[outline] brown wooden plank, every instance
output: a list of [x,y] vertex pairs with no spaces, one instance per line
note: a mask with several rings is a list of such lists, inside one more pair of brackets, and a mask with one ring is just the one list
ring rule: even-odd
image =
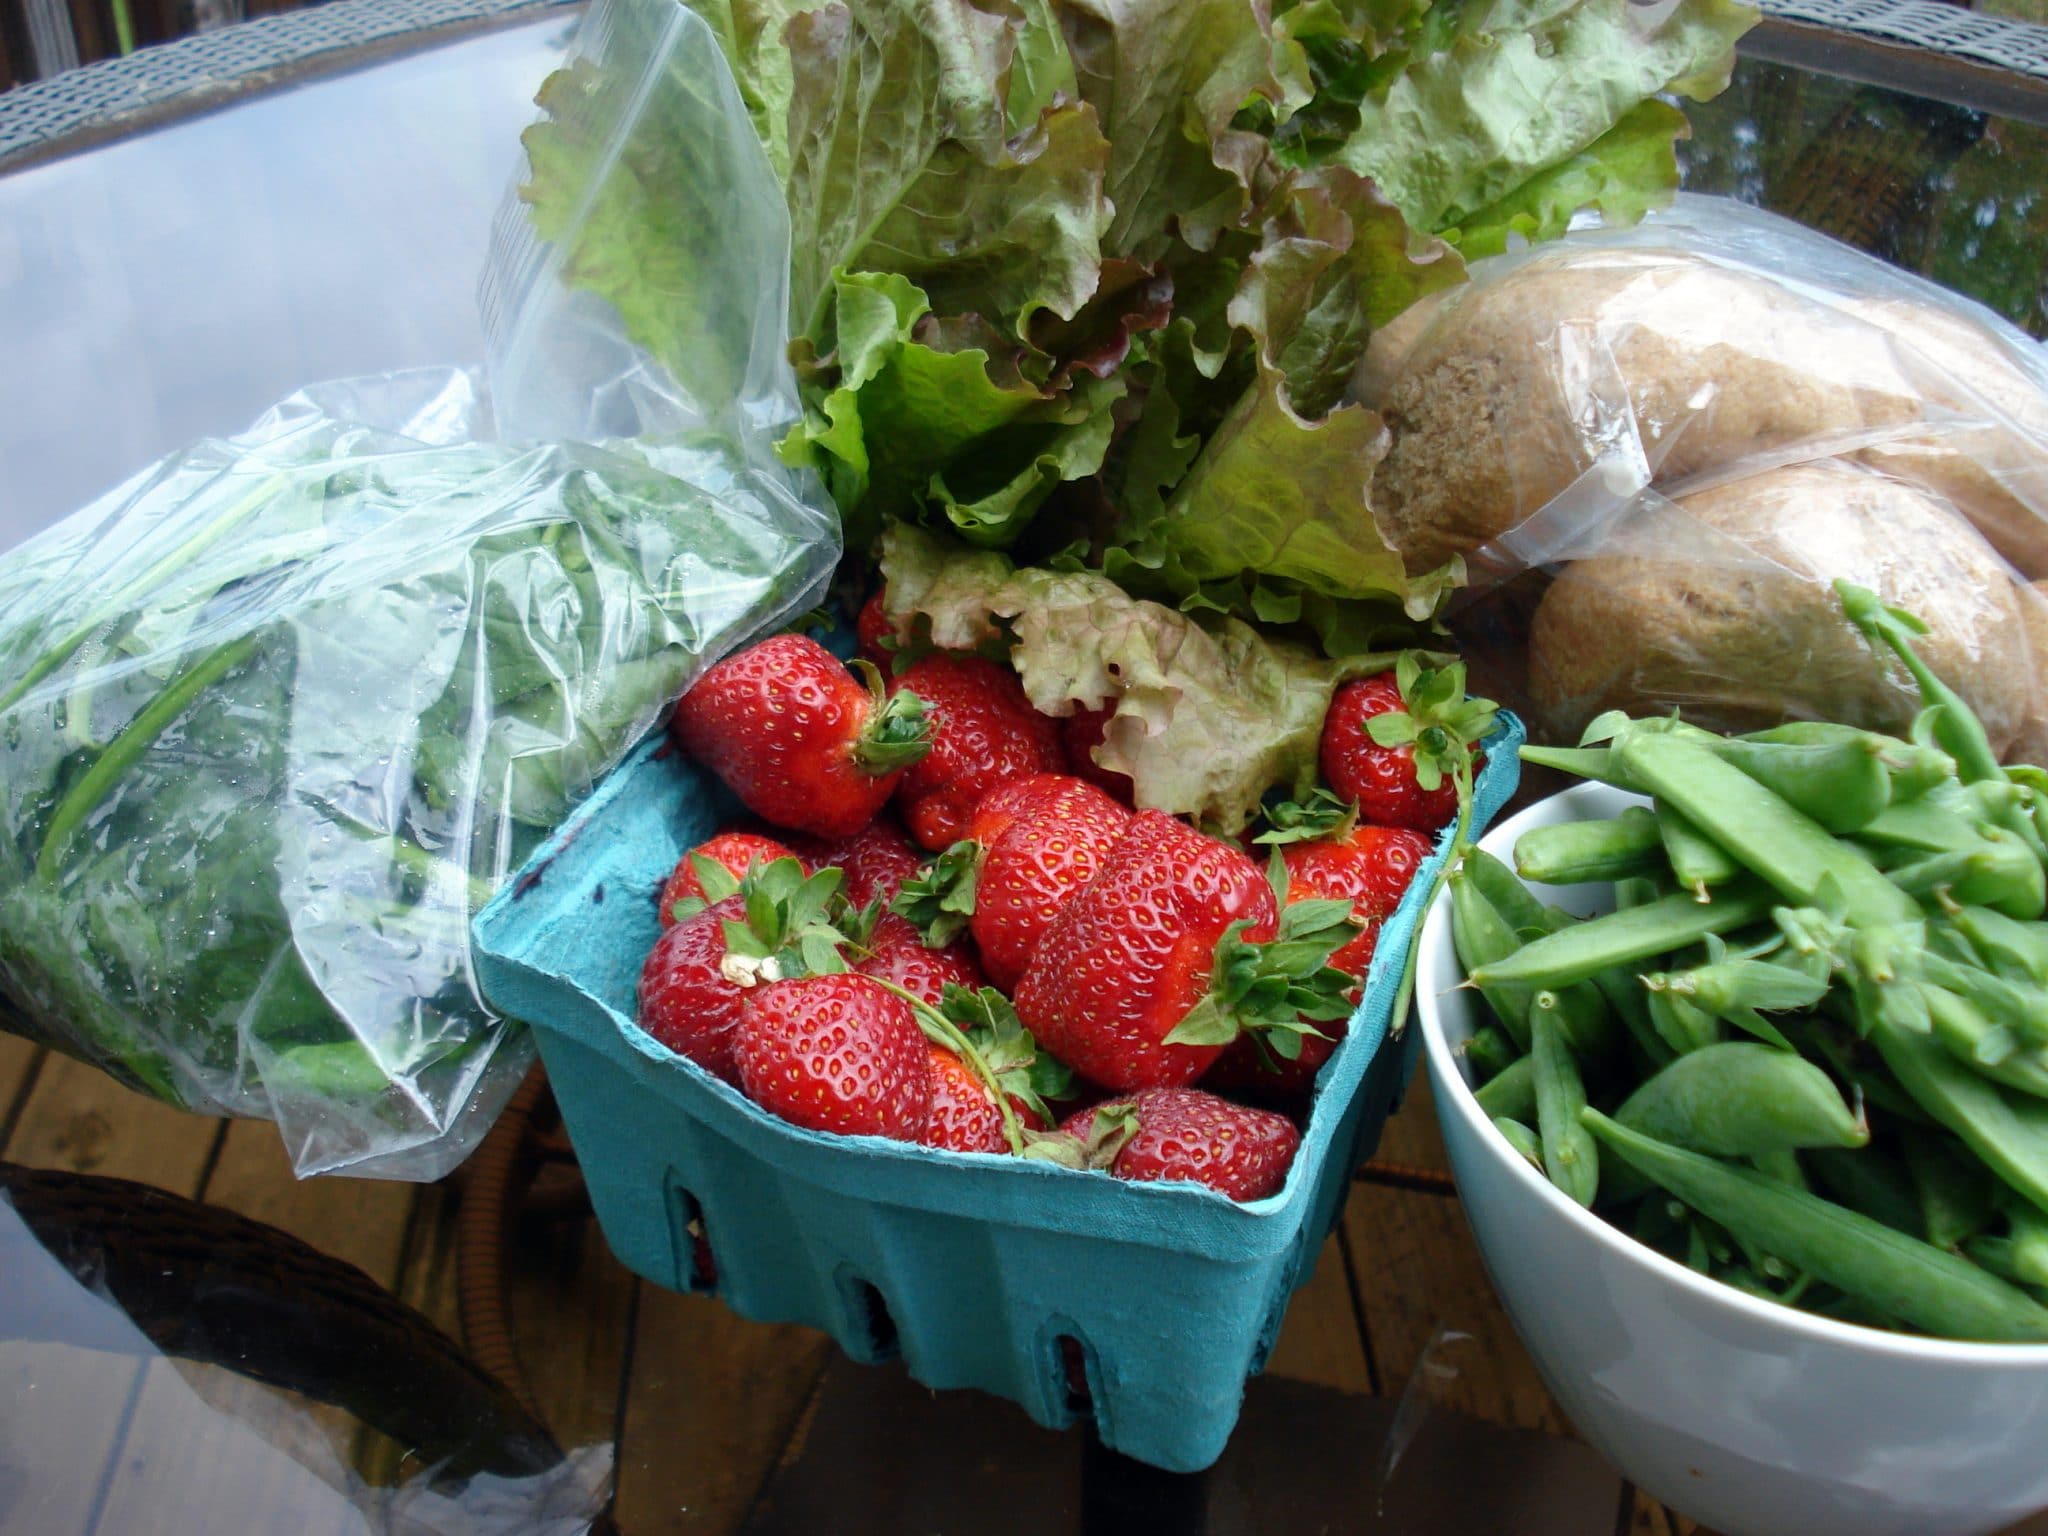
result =
[[39,1068],[46,1051],[26,1040],[13,1035],[0,1035],[0,1150],[4,1148],[17,1113],[25,1104],[25,1092]]
[[689,1536],[722,1536],[736,1530],[785,1448],[835,1347],[824,1334],[796,1326],[754,1324],[739,1318],[713,1298],[679,1295],[642,1283],[618,1462],[617,1521],[626,1532]]
[[1448,1172],[1449,1164],[1441,1139],[1427,1071],[1418,1066],[1399,1112],[1387,1121],[1374,1161]]
[[70,1170],[138,1180],[189,1197],[194,1195],[222,1125],[128,1090],[97,1069],[55,1052],[46,1058],[5,1150],[10,1160],[29,1166]]
[[1338,1239],[1333,1236],[1324,1246],[1310,1279],[1296,1292],[1266,1367],[1269,1374],[1359,1393],[1371,1392],[1372,1384],[1364,1345]]
[[1355,1187],[1343,1221],[1370,1349],[1385,1394],[1402,1394],[1426,1358],[1430,1368],[1416,1388],[1435,1403],[1504,1425],[1570,1434],[1570,1425],[1542,1383],[1493,1292],[1456,1200],[1361,1182]]
[[612,1255],[595,1220],[513,1226],[508,1240],[509,1290],[517,1350],[539,1415],[566,1449],[612,1440],[617,1431],[620,1394],[638,1282]]
[[361,1268],[383,1287],[397,1284],[402,1249],[418,1186],[390,1181],[330,1176],[304,1180],[296,1178],[276,1128],[267,1122],[240,1121],[231,1124],[202,1196],[208,1201],[283,1230],[322,1252]]

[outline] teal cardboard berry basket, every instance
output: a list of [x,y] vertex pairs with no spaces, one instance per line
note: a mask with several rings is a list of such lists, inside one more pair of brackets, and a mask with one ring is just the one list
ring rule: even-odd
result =
[[[1400,969],[1448,834],[1383,932],[1361,1005],[1321,1075],[1300,1151],[1279,1194],[1242,1205],[1194,1184],[1139,1184],[996,1155],[941,1153],[881,1139],[821,1135],[783,1123],[653,1040],[635,1025],[637,975],[658,933],[657,893],[682,852],[712,834],[736,808],[719,785],[657,741],[632,756],[496,896],[474,922],[481,984],[494,1006],[531,1024],[607,1240],[622,1263],[662,1287],[716,1293],[744,1317],[819,1327],[863,1362],[901,1354],[915,1379],[934,1389],[976,1387],[1016,1401],[1040,1424],[1060,1429],[1090,1411],[1107,1446],[1170,1471],[1199,1471],[1219,1456],[1238,1415],[1246,1378],[1264,1365],[1290,1298],[1340,1213],[1354,1169],[1370,1156],[1415,1064],[1417,1031],[1389,1035]],[[1503,807],[1516,786],[1521,725],[1504,714],[1476,788],[1474,835]],[[1089,1389],[1085,1403],[1069,1390],[1061,1339],[1079,1344]],[[700,1266],[691,1224],[699,1221],[713,1263]]]

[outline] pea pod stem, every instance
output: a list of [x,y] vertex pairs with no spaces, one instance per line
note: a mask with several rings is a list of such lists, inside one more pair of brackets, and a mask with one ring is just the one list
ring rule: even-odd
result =
[[2048,1342],[2048,1309],[1965,1259],[1905,1235],[1863,1215],[1757,1173],[1662,1143],[1588,1108],[1581,1117],[1603,1147],[1708,1218],[1787,1263],[1918,1328],[1939,1336],[2000,1342]]

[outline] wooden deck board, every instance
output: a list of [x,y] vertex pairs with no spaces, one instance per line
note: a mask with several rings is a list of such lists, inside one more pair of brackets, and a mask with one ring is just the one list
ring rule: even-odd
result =
[[25,1165],[132,1179],[187,1196],[195,1195],[223,1125],[130,1091],[95,1068],[53,1052],[46,1057],[4,1150],[8,1159]]
[[1386,1396],[1407,1392],[1419,1368],[1428,1368],[1414,1389],[1436,1403],[1499,1424],[1569,1435],[1570,1425],[1541,1382],[1493,1293],[1457,1201],[1446,1196],[1395,1189],[1367,1182],[1356,1185],[1345,1215],[1345,1228],[1371,1352]]

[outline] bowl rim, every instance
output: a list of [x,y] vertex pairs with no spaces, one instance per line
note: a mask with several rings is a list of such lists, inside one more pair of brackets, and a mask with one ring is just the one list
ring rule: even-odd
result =
[[[1536,1199],[1610,1253],[1640,1266],[1710,1306],[1719,1306],[1734,1315],[1822,1343],[1925,1361],[1940,1360],[1988,1368],[2048,1365],[2048,1343],[1997,1343],[1944,1339],[1895,1332],[1829,1318],[1756,1298],[1695,1271],[1630,1236],[1569,1198],[1514,1150],[1479,1107],[1457,1057],[1445,1037],[1437,996],[1421,983],[1430,970],[1429,957],[1451,946],[1448,885],[1440,889],[1424,916],[1416,964],[1415,1007],[1434,1081],[1455,1083],[1454,1092],[1433,1094],[1439,1117],[1455,1113],[1476,1133],[1475,1138],[1526,1197]],[[1497,823],[1478,843],[1485,850],[1500,856],[1526,830],[1565,803],[1587,801],[1648,804],[1647,800],[1596,782],[1585,782],[1539,800]]]

